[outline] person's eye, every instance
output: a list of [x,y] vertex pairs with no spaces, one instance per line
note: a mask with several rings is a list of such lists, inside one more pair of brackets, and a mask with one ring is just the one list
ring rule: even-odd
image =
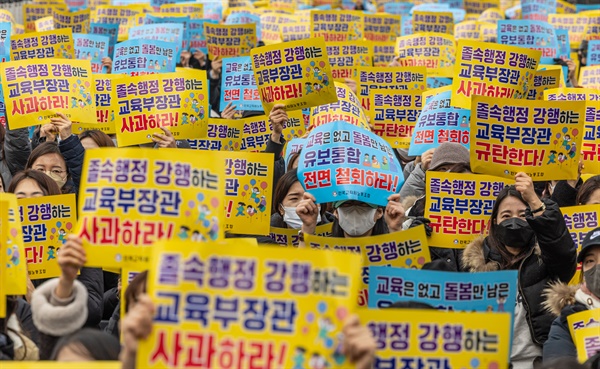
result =
[[59,170],[53,170],[52,173],[57,175],[61,175],[63,171]]
[[45,168],[36,168],[35,170],[43,172],[45,172]]

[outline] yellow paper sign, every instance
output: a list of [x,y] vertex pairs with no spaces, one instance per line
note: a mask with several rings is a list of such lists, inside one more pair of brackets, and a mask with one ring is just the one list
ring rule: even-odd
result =
[[0,200],[0,318],[6,317],[6,299],[5,286],[13,281],[8,280],[6,275],[7,265],[6,261],[8,248],[7,245],[9,230],[8,220],[9,218],[9,202],[7,201]]
[[35,22],[36,20],[48,17],[52,17],[53,11],[54,10],[52,6],[44,4],[37,4],[23,4],[23,19],[25,30],[25,32],[39,32],[36,28]]
[[413,11],[412,17],[413,33],[439,33],[452,35],[454,30],[454,25],[453,14],[449,12],[421,11]]
[[52,16],[42,18],[38,19],[34,22],[35,24],[35,32],[44,32],[51,31],[55,29],[54,24],[54,20]]
[[[288,228],[271,227],[269,237],[278,244],[282,246],[295,247],[299,247],[299,242],[298,229]],[[331,235],[331,232],[333,223],[325,223],[327,224],[318,225],[315,230],[315,236],[322,236],[326,237]]]
[[51,118],[57,116],[57,112],[61,112],[73,121],[82,122],[95,122],[96,116],[95,103],[93,99],[91,65],[89,61],[80,60],[50,59],[37,61],[29,60],[1,63],[0,68],[0,73],[7,115],[11,129],[49,123]]
[[505,185],[512,184],[512,181],[497,177],[471,174],[438,172],[428,172],[426,180],[426,199],[425,217],[431,220],[432,235],[429,239],[429,246],[452,248],[464,248],[479,235],[487,233],[488,224],[496,198]]
[[93,80],[95,89],[96,115],[96,123],[80,123],[75,125],[79,131],[94,129],[100,130],[107,134],[116,134],[115,121],[115,113],[111,106],[111,101],[112,81],[123,76],[120,75],[104,74],[93,74]]
[[492,8],[500,8],[500,0],[464,0],[464,8],[468,14],[482,14],[486,10]]
[[251,50],[257,45],[256,28],[256,23],[248,24],[230,25],[206,23],[204,25],[205,37],[207,41],[207,45],[209,57],[212,61],[219,57],[230,57],[250,55]]
[[146,6],[142,5],[118,6],[102,5],[96,8],[94,12],[91,13],[91,22],[105,24],[119,24],[118,39],[119,42],[127,39],[129,28],[137,25],[135,19],[135,17],[143,13]]
[[132,77],[127,76],[122,78],[112,80],[111,107],[116,114],[115,123],[118,146],[125,146],[151,142],[153,133],[163,133],[158,127],[167,127],[176,139],[197,138],[202,126],[206,124],[208,113],[208,87],[205,74],[198,70],[188,69],[174,73],[166,73]]
[[513,178],[517,172],[525,172],[535,181],[577,179],[578,166],[585,118],[585,102],[539,101],[491,98],[482,96],[474,96],[471,111],[470,140],[471,167],[474,172],[509,178]]
[[548,14],[548,22],[557,29],[561,29],[568,30],[570,46],[575,49],[579,47],[584,37],[587,25],[589,21],[587,17],[573,14]]
[[461,40],[461,39],[478,41],[482,39],[481,28],[482,22],[478,21],[464,21],[455,25],[454,31],[454,35],[456,40]]
[[[265,151],[270,138],[270,134],[273,130],[270,121],[266,115],[260,115],[237,120],[228,124],[231,126],[239,127],[240,122],[242,132],[241,147],[238,149],[242,151],[261,152]],[[305,128],[303,123],[302,110],[298,110],[288,113],[288,120],[284,123],[283,136],[288,140],[303,136],[305,132]]]
[[572,4],[565,0],[556,0],[556,12],[560,14],[573,14],[577,13],[577,6],[574,4]]
[[455,60],[455,54],[456,48],[453,36],[431,33],[422,33],[420,34],[404,36],[397,39],[396,46],[397,57],[399,57],[398,62],[401,66],[425,66],[429,76],[451,77],[453,71]]
[[600,326],[597,325],[592,327],[584,328],[574,331],[575,336],[574,341],[577,351],[577,356],[579,361],[583,363],[600,352]]
[[188,16],[192,19],[202,19],[204,12],[204,6],[202,3],[190,2],[185,3],[164,4],[160,6],[160,13],[164,13],[169,14],[173,13],[184,14]]
[[2,233],[2,250],[6,268],[2,269],[3,283],[2,293],[5,295],[25,295],[27,292],[27,266],[25,258],[25,250],[23,242],[22,226],[20,220],[19,214],[15,213],[18,211],[18,203],[15,195],[7,193],[0,193],[0,206],[8,208],[8,217],[4,217],[0,219],[2,223],[2,230],[7,229],[9,230]]
[[360,256],[322,251],[266,247],[254,248],[237,244],[238,240],[228,240],[220,244],[208,243],[199,248],[180,241],[160,242],[154,245],[148,284],[157,312],[150,337],[139,344],[137,366],[149,369],[182,366],[185,362],[208,367],[223,367],[233,362],[235,367],[248,368],[252,366],[292,368],[294,363],[316,361],[327,362],[329,368],[347,368],[351,364],[340,352],[342,320],[354,311],[360,264]]
[[66,194],[68,195],[48,196],[22,199],[18,200],[23,233],[23,240],[25,248],[25,258],[27,262],[29,276],[31,280],[58,277],[61,273],[57,260],[59,250],[66,241],[67,235],[71,233],[77,221],[76,213],[77,209],[75,194]]
[[89,29],[90,11],[89,9],[73,12],[65,11],[61,9],[55,9],[53,13],[53,17],[54,25],[55,29],[70,28],[73,33],[87,33]]
[[201,134],[202,139],[187,139],[192,149],[216,151],[240,151],[242,143],[241,133],[243,130],[243,122],[240,120],[234,120],[209,118],[206,130],[206,134]]
[[401,15],[384,14],[366,14],[364,20],[364,39],[371,42],[395,42],[396,38],[401,36]]
[[525,97],[535,74],[541,55],[539,51],[519,47],[465,40],[459,40],[458,49],[452,89],[452,106],[465,109],[471,109],[471,96],[477,95],[500,98],[510,98],[517,99]]
[[30,33],[11,37],[11,60],[15,61],[29,59],[52,58],[74,59],[74,48],[72,32],[70,29],[62,29],[43,32]]
[[421,269],[424,264],[431,261],[427,238],[424,227],[420,226],[403,231],[376,236],[351,238],[338,238],[309,235],[305,235],[305,244],[312,249],[343,251],[360,254],[362,262],[361,282],[358,294],[358,306],[368,306],[369,266],[385,266]]
[[399,90],[418,90],[425,91],[427,84],[426,71],[426,67],[390,67],[383,69],[375,67],[358,67],[357,70],[356,82],[357,94],[361,101],[362,107],[368,111],[370,107],[369,93],[373,90],[382,90],[386,89]]
[[369,94],[369,112],[370,123],[373,127],[373,132],[386,140],[392,148],[398,148],[409,149],[411,138],[418,118],[422,108],[422,90],[388,90],[371,90]]
[[536,71],[533,81],[533,85],[529,89],[527,93],[527,100],[543,100],[544,95],[544,91],[552,89],[558,88],[562,79],[562,69],[557,69],[551,70]]
[[282,42],[281,31],[281,26],[284,25],[279,23],[286,23],[286,19],[280,22],[280,17],[284,16],[274,12],[265,13],[260,15],[261,39],[266,45],[270,45]]
[[26,361],[20,362],[16,361],[8,362],[4,361],[2,365],[2,369],[38,369],[42,367],[45,369],[81,369],[83,366],[87,369],[119,369],[123,366],[120,361],[99,361],[77,362],[68,362],[46,361]]
[[323,11],[312,11],[310,17],[311,27],[311,38],[321,37],[328,42],[342,42],[347,41],[362,40],[364,36],[364,14],[360,12],[344,10],[340,11],[328,10]]
[[304,20],[299,16],[294,16],[292,21],[288,23],[280,24],[281,39],[285,42],[292,41],[304,40],[310,38],[310,20]]
[[225,168],[225,231],[236,234],[259,235],[269,235],[272,204],[274,164],[272,154],[261,153],[229,152],[227,156]]
[[284,104],[286,110],[294,110],[316,106],[337,101],[325,43],[321,38],[283,43],[252,49],[252,67],[265,112],[270,112],[275,104]]
[[482,22],[486,22],[495,24],[500,20],[504,20],[505,18],[504,12],[497,8],[488,8],[479,16],[478,20]]
[[[581,250],[582,243],[588,232],[598,227],[599,226],[600,212],[597,205],[577,205],[579,206],[564,207],[560,209],[562,213],[567,227],[576,246],[578,254]],[[569,284],[574,285],[581,283],[581,264],[577,263],[577,271],[571,280]]]
[[449,312],[430,310],[363,309],[359,311],[360,321],[371,330],[377,343],[376,360],[381,365],[399,368],[404,365],[445,368],[470,368],[475,361],[478,368],[508,368],[509,351],[511,344],[511,313]]
[[600,91],[595,89],[587,88],[558,88],[554,89],[550,89],[544,92],[544,99],[550,101],[564,100],[573,101],[588,101],[593,104],[597,104],[600,100]]
[[590,66],[582,67],[580,73],[579,81],[579,85],[588,88],[600,90],[600,64],[595,66]]
[[483,23],[480,27],[480,40],[486,42],[496,42],[497,38],[497,25],[489,23]]
[[297,0],[270,0],[268,1],[269,5],[268,8],[277,11],[289,13],[293,13],[296,11],[297,7]]
[[338,101],[333,103],[320,105],[313,108],[311,112],[311,117],[309,129],[339,120],[341,120],[366,129],[370,130],[368,119],[358,99],[348,86],[339,82],[335,82],[336,90]]
[[393,61],[396,56],[396,41],[391,41],[387,42],[372,42],[374,48],[373,55],[373,66],[378,67],[387,67]]
[[588,329],[594,327],[597,329],[600,329],[600,309],[591,309],[572,314],[567,317],[568,324],[570,333],[573,340],[575,341],[576,335],[576,331],[583,329]]
[[111,148],[86,151],[79,200],[80,214],[77,233],[83,239],[89,266],[120,268],[123,264],[143,261],[144,250],[160,239],[190,241],[216,240],[222,238],[224,180],[223,175],[224,159],[208,152],[191,150],[182,155],[179,149],[142,149],[138,148],[122,149]]
[[353,41],[351,42],[343,42],[327,43],[327,54],[329,58],[329,62],[334,80],[343,82],[347,79],[354,79],[356,76],[356,68],[363,66],[372,66],[373,50],[372,43],[367,41]]

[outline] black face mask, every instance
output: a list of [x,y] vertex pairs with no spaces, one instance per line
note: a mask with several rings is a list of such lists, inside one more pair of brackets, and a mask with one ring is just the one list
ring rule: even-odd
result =
[[498,225],[495,232],[499,240],[506,246],[517,248],[525,248],[531,244],[535,234],[533,230],[526,221],[520,218],[514,217],[502,222]]
[[592,268],[584,272],[585,283],[589,291],[596,297],[600,297],[600,265],[597,265]]

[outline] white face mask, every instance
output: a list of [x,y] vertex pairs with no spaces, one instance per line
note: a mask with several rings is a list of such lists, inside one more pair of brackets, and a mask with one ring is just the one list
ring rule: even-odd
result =
[[374,218],[377,211],[378,210],[371,207],[359,206],[340,207],[337,209],[338,213],[338,219],[340,227],[349,235],[353,237],[360,236],[366,233],[373,228],[376,222]]
[[[299,216],[296,212],[296,207],[286,207],[282,205],[281,206],[284,211],[283,221],[291,228],[300,230],[303,223]],[[317,224],[321,222],[321,217],[320,212],[317,219]],[[319,209],[320,211],[320,206]]]

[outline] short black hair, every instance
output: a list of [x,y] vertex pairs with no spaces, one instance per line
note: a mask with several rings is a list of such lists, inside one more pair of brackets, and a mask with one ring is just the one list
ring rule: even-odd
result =
[[50,360],[56,360],[58,355],[64,348],[69,347],[69,349],[81,355],[85,355],[89,356],[95,361],[115,361],[119,359],[120,349],[121,349],[119,341],[116,337],[97,329],[88,328],[84,328],[70,335],[62,337],[57,343],[52,353]]

